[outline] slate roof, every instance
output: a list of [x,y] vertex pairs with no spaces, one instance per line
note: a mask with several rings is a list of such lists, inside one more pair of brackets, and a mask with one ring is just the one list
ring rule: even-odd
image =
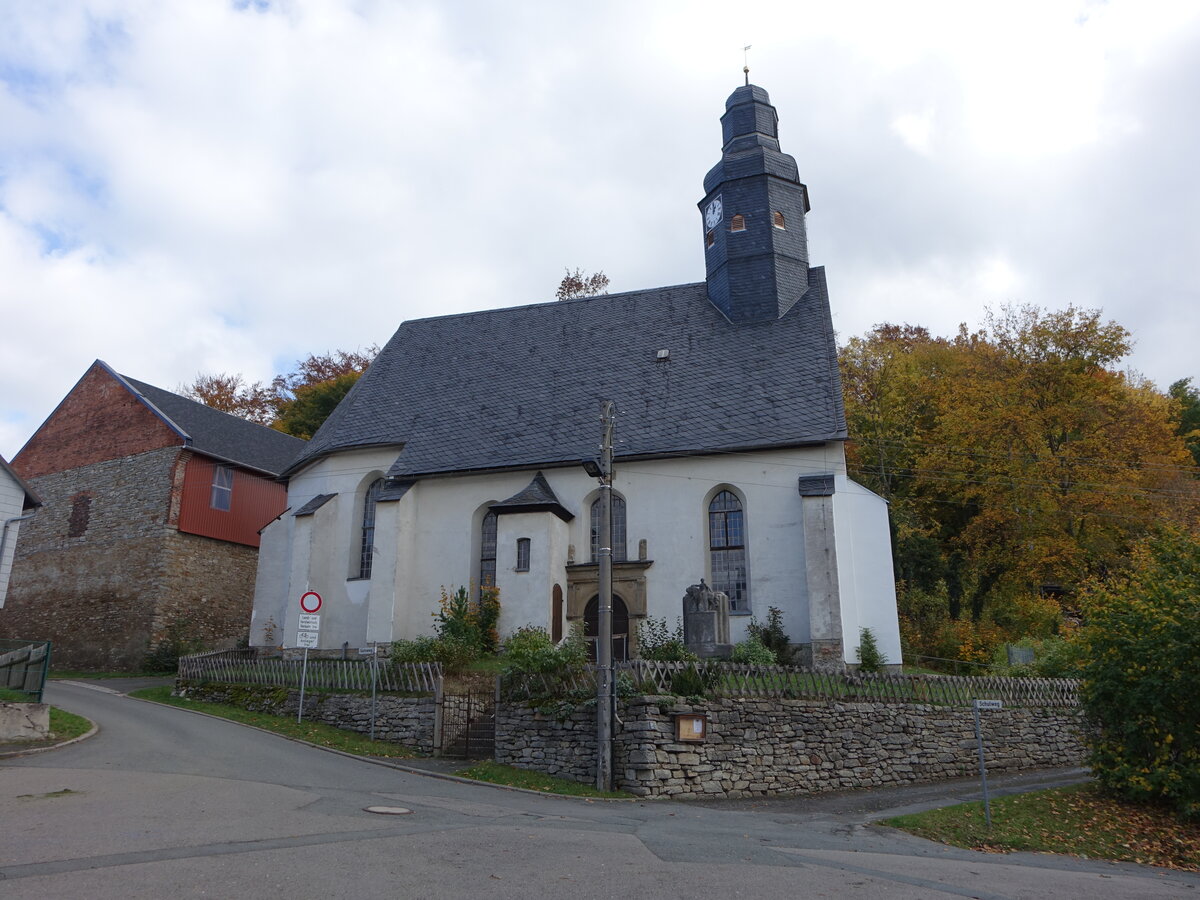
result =
[[324,494],[318,494],[303,505],[293,513],[293,517],[299,517],[312,516],[326,503],[338,495],[335,493],[328,493]]
[[[823,269],[811,268],[808,291],[780,319],[732,325],[711,303],[702,283],[403,322],[366,373],[284,473],[289,474],[321,456],[351,448],[395,446],[399,454],[388,475],[394,478],[474,470],[575,464],[598,453],[600,400],[611,399],[618,405],[616,458],[676,455],[793,445],[845,439],[846,427]],[[669,362],[655,359],[661,349],[670,350]]]
[[306,441],[218,410],[201,403],[125,376],[117,376],[167,421],[185,440],[187,446],[198,452],[273,475],[279,475],[305,446]]
[[565,508],[559,500],[542,472],[538,471],[528,485],[512,497],[491,505],[490,509],[497,513],[513,513],[547,511],[552,512],[565,521],[570,521],[575,515]]

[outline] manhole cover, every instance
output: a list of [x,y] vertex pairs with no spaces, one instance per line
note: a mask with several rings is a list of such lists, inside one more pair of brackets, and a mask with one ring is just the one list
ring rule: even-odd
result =
[[404,815],[411,814],[412,810],[407,808],[395,806],[372,806],[365,808],[365,811],[376,814],[385,815]]

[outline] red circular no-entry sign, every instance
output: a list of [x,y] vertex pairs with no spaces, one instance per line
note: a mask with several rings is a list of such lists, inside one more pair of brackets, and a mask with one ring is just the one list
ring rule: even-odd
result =
[[300,605],[303,612],[311,614],[316,613],[320,610],[322,603],[322,598],[317,592],[309,591],[300,596]]

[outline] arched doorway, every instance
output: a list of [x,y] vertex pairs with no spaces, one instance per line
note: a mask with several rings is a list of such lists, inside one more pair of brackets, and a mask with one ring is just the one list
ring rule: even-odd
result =
[[[629,636],[629,614],[625,603],[618,595],[612,594],[612,655],[614,662],[628,660]],[[596,594],[587,603],[584,614],[584,635],[589,644],[589,654],[592,661],[596,662],[596,643],[599,633],[599,598]]]

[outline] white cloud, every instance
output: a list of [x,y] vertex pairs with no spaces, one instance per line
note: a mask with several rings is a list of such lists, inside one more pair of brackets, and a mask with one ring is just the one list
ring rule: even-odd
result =
[[1139,332],[1137,366],[1162,383],[1198,371],[1181,327],[1196,316],[1200,279],[1190,258],[1200,236],[1192,213],[1200,191],[1187,174],[1200,146],[1190,107],[1200,73],[1194,52],[1200,16],[1191,4],[1092,3],[742,4],[692,3],[576,5],[295,0],[271,5],[90,0],[22,5],[9,12],[0,45],[0,453],[10,457],[96,356],[133,376],[170,388],[202,371],[239,371],[256,380],[310,351],[382,342],[406,318],[550,299],[565,266],[606,270],[618,291],[703,278],[698,211],[702,176],[719,156],[722,101],[741,80],[742,45],[751,43],[752,78],[772,92],[785,150],[795,155],[815,200],[810,229],[814,261],[827,265],[839,331],[846,337],[887,318],[945,330],[980,319],[984,304],[1005,301],[1101,306]]

